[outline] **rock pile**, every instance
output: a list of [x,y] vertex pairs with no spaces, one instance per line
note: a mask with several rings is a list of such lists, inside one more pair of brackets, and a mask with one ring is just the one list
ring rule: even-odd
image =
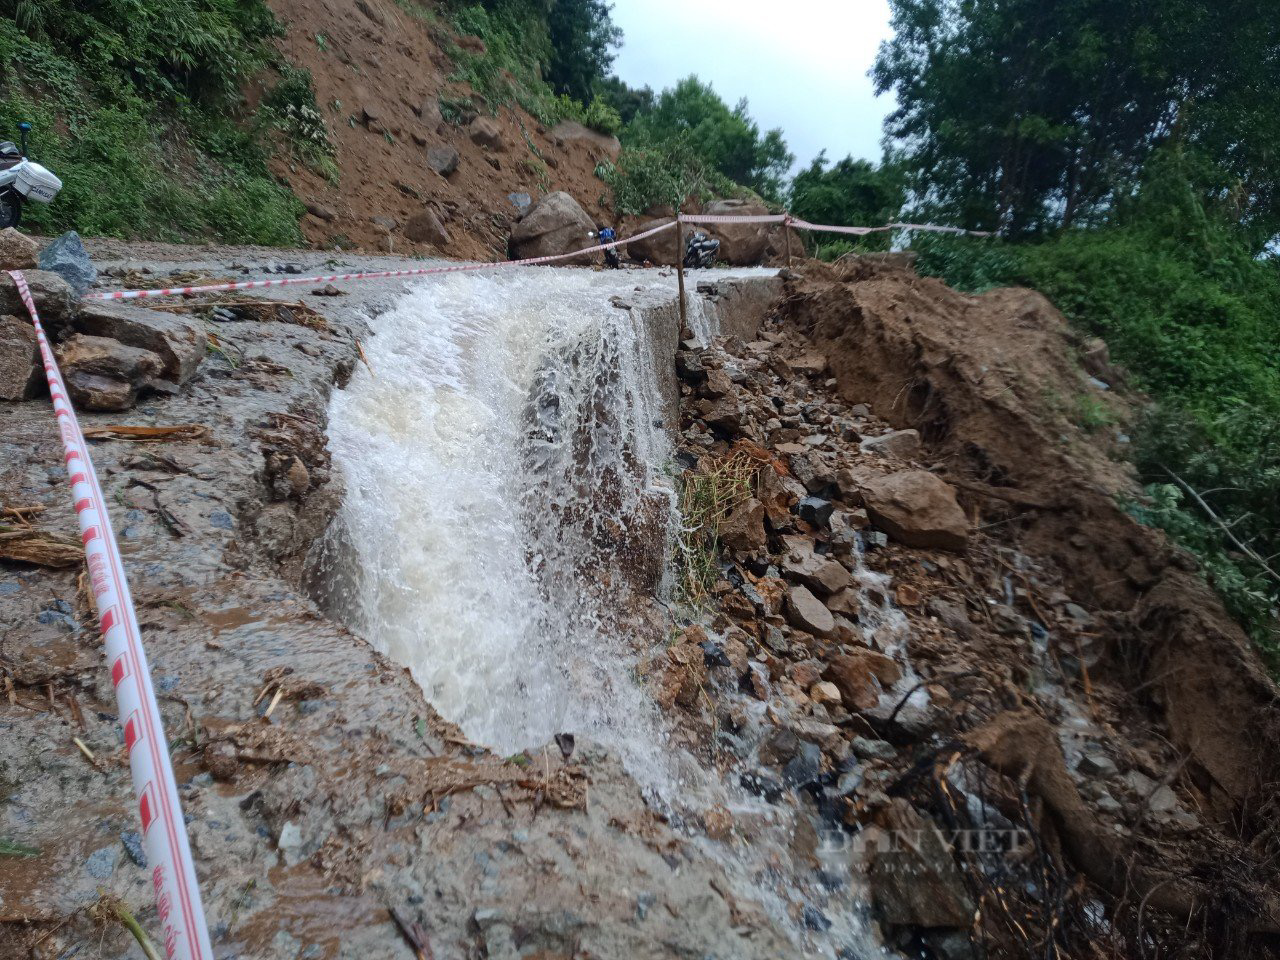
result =
[[[969,932],[977,903],[1004,872],[1023,869],[1037,821],[972,813],[1018,801],[1012,763],[989,743],[1010,751],[1011,708],[1031,697],[1061,733],[1037,717],[1034,731],[1065,747],[1036,747],[1063,794],[1045,800],[1081,810],[1095,836],[1128,837],[1133,819],[1184,831],[1197,829],[1184,801],[1147,774],[1174,760],[1115,740],[1119,717],[1106,713],[1086,692],[1099,664],[1097,617],[1067,595],[1059,573],[977,531],[955,488],[928,469],[920,435],[913,429],[893,429],[856,397],[840,396],[825,357],[794,328],[768,323],[752,342],[722,337],[705,347],[687,330],[675,363],[682,383],[682,459],[686,478],[737,477],[716,495],[725,508],[704,533],[703,600],[651,669],[658,702],[672,711],[689,740],[766,802],[795,805],[827,842],[834,837],[868,882],[875,912],[890,943],[943,956],[970,957]],[[957,824],[1006,838],[999,856],[967,859],[952,833]],[[703,817],[709,836],[750,831],[721,809]],[[1030,735],[1011,738],[1030,752]],[[940,808],[938,797],[950,797],[955,809]],[[918,841],[903,850],[905,834]]]
[[[120,411],[130,409],[143,392],[173,393],[194,377],[207,351],[207,336],[199,322],[179,315],[144,309],[121,303],[82,301],[64,274],[85,288],[97,276],[77,236],[68,233],[41,252],[39,262],[61,271],[26,269],[34,254],[20,235],[0,238],[0,248],[10,259],[0,261],[0,269],[22,269],[43,325],[51,341],[72,402],[80,410]],[[40,392],[44,379],[31,321],[12,278],[0,272],[0,399],[13,401],[31,398]]]

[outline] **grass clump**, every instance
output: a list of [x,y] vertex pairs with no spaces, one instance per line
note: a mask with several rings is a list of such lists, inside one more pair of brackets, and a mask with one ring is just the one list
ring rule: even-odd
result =
[[719,560],[720,548],[719,533],[721,526],[734,509],[752,496],[760,462],[743,451],[737,451],[710,463],[701,463],[698,469],[685,472],[679,482],[681,523],[676,541],[676,596],[679,601],[698,607],[707,601],[720,574]]

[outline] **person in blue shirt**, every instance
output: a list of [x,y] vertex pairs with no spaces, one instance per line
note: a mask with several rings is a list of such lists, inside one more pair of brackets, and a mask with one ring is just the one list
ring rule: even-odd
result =
[[[612,247],[603,251],[604,255],[604,259],[607,266],[614,269],[619,269],[621,265],[618,248]],[[617,238],[615,230],[609,226],[602,226],[598,228],[598,235],[600,243],[609,243],[614,242]]]

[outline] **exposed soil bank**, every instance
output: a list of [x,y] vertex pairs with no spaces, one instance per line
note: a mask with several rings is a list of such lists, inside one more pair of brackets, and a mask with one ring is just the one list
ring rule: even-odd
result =
[[[869,868],[870,894],[889,943],[920,956],[1274,956],[1280,919],[1275,891],[1276,690],[1244,636],[1185,556],[1120,510],[1116,496],[1134,493],[1114,434],[1072,422],[1078,397],[1098,395],[1078,359],[1082,345],[1044,297],[1021,289],[968,297],[914,274],[902,257],[804,265],[788,277],[781,319],[749,342],[729,337],[679,355],[689,482],[722,491],[712,615],[680,641],[714,649],[701,680],[711,698],[689,694],[688,647],[677,646],[655,668],[692,741],[774,803],[793,802],[850,839],[846,856]],[[1127,402],[1110,398],[1122,420]]]

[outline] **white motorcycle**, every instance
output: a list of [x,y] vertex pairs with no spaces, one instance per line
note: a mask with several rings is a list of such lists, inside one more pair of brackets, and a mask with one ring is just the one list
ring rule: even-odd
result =
[[0,141],[0,229],[19,226],[23,204],[28,200],[46,204],[51,202],[62,187],[62,181],[45,167],[28,159],[28,136],[32,126],[28,122],[19,123],[21,149],[10,141]]

